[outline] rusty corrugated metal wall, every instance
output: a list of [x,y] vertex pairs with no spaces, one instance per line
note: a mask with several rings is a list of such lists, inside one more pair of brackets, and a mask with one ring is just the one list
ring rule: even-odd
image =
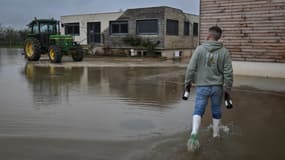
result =
[[204,41],[209,27],[215,25],[220,26],[224,31],[222,40],[225,46],[231,51],[232,57],[234,60],[249,61],[272,62],[280,62],[285,63],[285,0],[200,0],[200,44]]

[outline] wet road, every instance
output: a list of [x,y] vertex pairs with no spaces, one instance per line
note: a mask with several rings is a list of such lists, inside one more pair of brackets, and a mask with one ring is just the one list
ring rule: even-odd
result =
[[193,90],[189,101],[181,101],[180,97],[183,89],[182,83],[184,79],[184,68],[172,67],[78,67],[38,67],[31,63],[27,63],[21,55],[21,50],[13,49],[0,49],[0,159],[8,159],[107,159],[156,159],[160,160],[171,159],[265,159],[285,159],[283,145],[285,141],[285,92],[285,79],[268,79],[252,77],[235,77],[235,87],[233,93],[235,109],[231,110],[224,110],[224,125],[230,128],[229,133],[223,134],[222,140],[216,141],[211,138],[210,132],[207,128],[211,120],[208,110],[201,129],[201,137],[202,149],[198,154],[187,153],[185,144],[191,124],[191,114],[193,110]]

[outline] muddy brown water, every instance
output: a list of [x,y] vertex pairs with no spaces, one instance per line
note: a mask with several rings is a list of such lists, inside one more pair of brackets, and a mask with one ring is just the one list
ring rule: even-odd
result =
[[211,121],[209,109],[203,119],[200,132],[201,150],[196,153],[187,153],[186,148],[186,143],[191,125],[191,116],[193,109],[195,89],[193,87],[189,101],[181,101],[185,68],[171,67],[54,67],[38,67],[33,63],[27,63],[21,54],[22,50],[18,49],[0,49],[0,158],[5,160],[24,159],[30,160],[37,159],[100,159],[137,159],[172,160],[177,159],[181,160],[188,159],[198,160],[219,159],[284,159],[285,129],[285,79],[269,79],[253,77],[235,77],[236,82],[233,91],[234,110],[223,110],[223,124],[229,128],[229,132],[223,132],[221,139],[217,140],[211,138],[211,132],[208,128]]

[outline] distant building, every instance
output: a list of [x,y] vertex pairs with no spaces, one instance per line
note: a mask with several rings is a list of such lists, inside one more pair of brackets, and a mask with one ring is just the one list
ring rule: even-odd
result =
[[198,42],[199,18],[197,15],[188,14],[179,9],[164,6],[162,7],[155,7],[145,8],[129,9],[124,12],[78,15],[62,16],[61,21],[62,25],[61,34],[70,34],[75,36],[75,40],[80,42],[84,45],[92,45],[96,47],[103,47],[113,50],[122,50],[129,52],[132,48],[137,55],[138,50],[142,55],[144,51],[144,48],[126,43],[125,39],[128,38],[139,39],[144,41],[148,40],[159,45],[156,46],[161,56],[171,58],[177,56],[186,57],[190,57]]

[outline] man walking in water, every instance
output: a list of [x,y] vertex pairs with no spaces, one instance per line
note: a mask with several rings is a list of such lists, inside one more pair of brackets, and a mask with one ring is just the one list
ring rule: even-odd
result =
[[222,30],[218,26],[214,26],[209,28],[208,32],[207,41],[198,47],[195,51],[188,65],[186,72],[185,81],[186,89],[190,89],[193,83],[195,83],[196,87],[195,110],[194,108],[192,130],[191,135],[187,143],[187,147],[189,151],[194,151],[200,147],[198,139],[198,132],[201,120],[208,102],[209,97],[211,101],[211,108],[213,120],[213,137],[219,137],[219,127],[221,119],[221,105],[223,94],[223,90],[229,94],[233,83],[233,74],[232,63],[230,54],[226,48],[224,47],[222,43],[217,41],[221,38]]

